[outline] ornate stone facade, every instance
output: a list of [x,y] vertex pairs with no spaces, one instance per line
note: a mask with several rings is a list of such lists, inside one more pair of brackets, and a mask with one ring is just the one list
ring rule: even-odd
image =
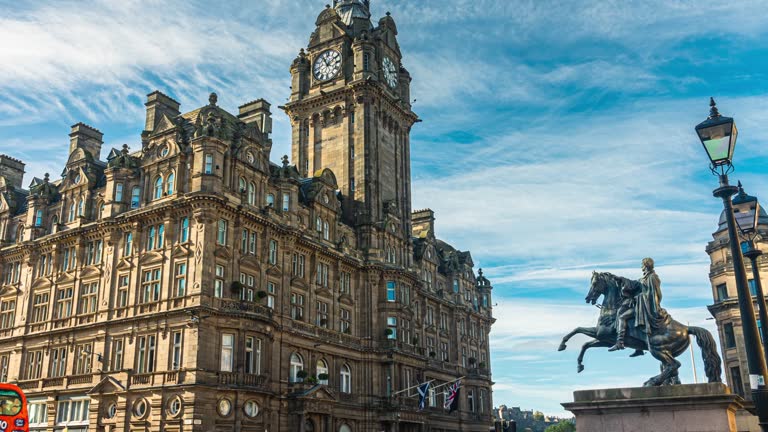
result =
[[[284,109],[293,123],[293,166],[285,156],[280,164],[270,162],[271,106],[263,99],[244,104],[235,115],[219,107],[214,93],[206,105],[182,115],[177,101],[157,91],[148,95],[146,121],[139,146],[110,150],[102,160],[102,132],[80,122],[72,127],[68,160],[60,179],[36,177],[23,189],[24,163],[3,154],[0,162],[0,380],[15,382],[29,395],[33,429],[79,431],[268,431],[272,432],[487,431],[492,422],[488,335],[493,321],[490,281],[474,271],[471,256],[436,238],[432,210],[411,211],[409,130],[418,119],[408,103],[410,78],[401,61],[394,20],[388,15],[373,27],[367,0],[340,0],[320,14],[309,45],[292,64],[293,94]],[[426,410],[418,412],[416,392],[396,393],[427,379],[439,384],[463,377],[459,412],[443,411],[442,389],[429,396]]]
[[[713,235],[713,240],[708,243],[706,250],[710,257],[711,262],[709,275],[714,303],[707,307],[717,323],[726,382],[733,392],[751,401],[751,392],[749,380],[749,372],[737,294],[726,224],[723,212],[720,218],[717,231]],[[768,252],[768,243],[764,239],[768,238],[768,214],[761,208],[758,230],[761,238],[755,243],[758,249]],[[741,426],[738,430],[760,430],[756,417],[742,410],[737,413],[737,420]],[[768,263],[764,255],[758,258],[763,288],[768,287],[768,281],[765,277],[768,273]],[[744,258],[751,292],[755,296],[750,259]],[[756,315],[761,335],[765,332],[764,326]],[[753,297],[755,313],[758,311],[757,298]]]

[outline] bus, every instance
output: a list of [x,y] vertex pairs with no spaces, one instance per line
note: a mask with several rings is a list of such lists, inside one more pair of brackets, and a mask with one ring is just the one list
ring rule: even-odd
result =
[[25,395],[19,387],[15,385],[6,383],[0,383],[0,432],[29,432],[27,402]]

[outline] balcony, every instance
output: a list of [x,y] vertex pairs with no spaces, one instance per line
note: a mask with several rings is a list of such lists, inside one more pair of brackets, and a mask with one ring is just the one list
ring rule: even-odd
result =
[[77,316],[78,324],[85,324],[92,323],[96,321],[97,314],[95,313],[91,313],[89,314],[84,314]]
[[70,317],[65,317],[67,318],[53,319],[52,322],[52,328],[54,329],[70,327],[72,324],[72,318]]
[[230,387],[244,387],[254,389],[259,389],[265,391],[269,389],[269,380],[267,375],[251,374],[236,372],[217,372],[218,379],[217,381],[218,385]]
[[322,327],[296,320],[290,320],[289,324],[292,330],[296,333],[314,337],[330,343],[335,342],[348,347],[355,348],[359,348],[360,346],[358,339],[348,334],[339,332]]
[[212,306],[225,312],[248,317],[256,317],[268,320],[272,320],[272,309],[258,303],[244,301],[232,299],[214,298]]
[[186,375],[185,371],[179,370],[174,370],[170,371],[160,371],[135,374],[130,375],[129,384],[132,387],[145,387],[180,384],[184,382]]
[[93,374],[84,374],[82,375],[68,376],[67,381],[68,386],[71,385],[89,384],[93,383]]
[[19,381],[17,384],[20,389],[25,390],[34,390],[38,389],[39,386],[41,381],[40,379],[35,379],[31,380]]

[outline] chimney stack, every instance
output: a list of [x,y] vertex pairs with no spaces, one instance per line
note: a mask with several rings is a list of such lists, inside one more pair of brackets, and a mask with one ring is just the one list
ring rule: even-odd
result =
[[153,132],[164,115],[165,115],[172,119],[180,114],[180,103],[159,91],[157,90],[147,95],[146,110],[146,115],[145,132]]
[[22,161],[0,153],[0,177],[4,178],[6,183],[13,186],[13,187],[21,190],[25,165]]
[[265,135],[265,139],[272,131],[272,122],[270,109],[270,105],[265,99],[259,99],[247,103],[239,107],[239,113],[238,118],[247,124],[250,125],[255,123],[257,128]]
[[71,126],[69,154],[71,154],[76,148],[81,148],[93,156],[93,160],[99,160],[102,143],[103,133],[96,129],[81,122]]

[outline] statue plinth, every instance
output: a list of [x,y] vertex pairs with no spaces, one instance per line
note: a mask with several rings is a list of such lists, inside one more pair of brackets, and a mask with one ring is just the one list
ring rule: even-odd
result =
[[739,396],[731,393],[728,387],[721,383],[679,385],[647,387],[586,390],[574,392],[574,402],[561,404],[575,415],[577,432],[653,432],[657,431],[674,432],[739,432],[736,423],[736,411],[743,408],[744,400]]

